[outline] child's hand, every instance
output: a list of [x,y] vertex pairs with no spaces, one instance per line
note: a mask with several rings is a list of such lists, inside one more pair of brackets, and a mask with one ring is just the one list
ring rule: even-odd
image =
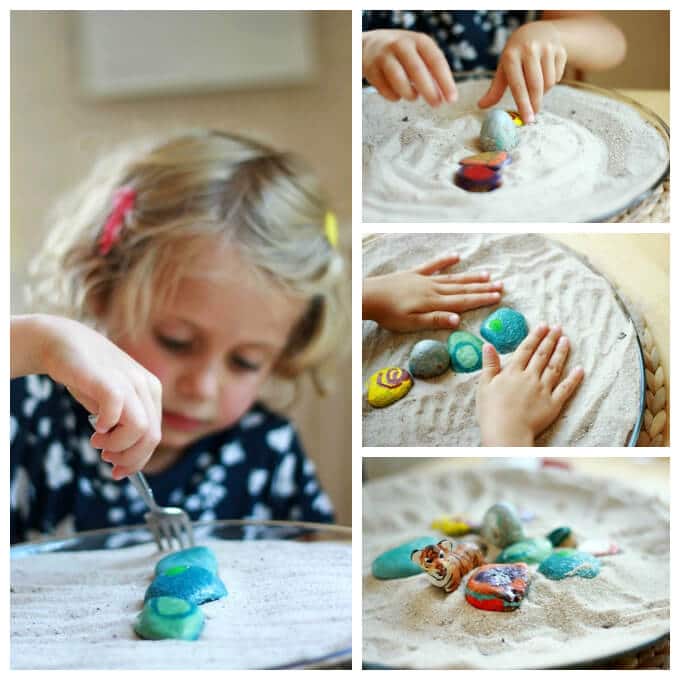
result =
[[481,432],[481,443],[485,446],[532,446],[536,437],[554,422],[570,397],[582,381],[585,371],[580,367],[572,369],[567,377],[560,382],[561,375],[569,352],[569,342],[559,326],[553,326],[549,331],[546,324],[539,324],[519,346],[509,363],[501,370],[500,358],[493,346],[485,342],[483,348],[483,366],[477,392],[477,416]]
[[143,468],[161,439],[162,393],[160,380],[101,334],[80,323],[60,317],[44,316],[41,320],[41,327],[44,332],[41,352],[44,371],[54,380],[65,385],[74,397],[91,413],[97,416],[96,429],[90,440],[94,447],[101,450],[102,459],[113,464],[113,479],[121,479]]
[[498,304],[503,286],[502,282],[489,282],[489,274],[485,272],[465,274],[436,274],[459,261],[459,255],[449,255],[410,270],[366,278],[363,283],[363,318],[373,320],[388,330],[402,332],[414,331],[423,329],[456,328],[460,320],[459,313],[485,306]]
[[491,107],[499,101],[509,86],[522,120],[527,123],[534,123],[535,115],[541,109],[543,95],[562,79],[567,59],[567,52],[562,43],[558,30],[549,21],[539,21],[520,26],[509,38],[502,53],[495,76],[487,93],[479,100],[478,105],[482,108]]
[[425,34],[413,31],[392,29],[380,29],[362,33],[362,73],[364,78],[375,87],[382,96],[392,101],[403,99],[414,101],[420,94],[433,108],[444,102],[454,102],[457,98],[457,92],[451,72],[445,57],[434,40]]

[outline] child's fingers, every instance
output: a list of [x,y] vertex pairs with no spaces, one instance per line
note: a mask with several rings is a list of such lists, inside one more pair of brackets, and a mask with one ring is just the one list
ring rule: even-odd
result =
[[528,336],[524,339],[515,352],[511,361],[512,365],[524,371],[534,353],[544,337],[548,332],[548,326],[544,323],[539,323],[536,327],[529,332]]
[[435,107],[441,103],[441,97],[439,89],[428,69],[420,54],[413,45],[402,46],[402,52],[398,55],[403,66],[414,88],[426,101],[430,106]]
[[480,384],[489,384],[493,379],[501,370],[501,365],[500,358],[495,348],[490,343],[484,343],[482,349],[482,368],[480,378]]
[[[96,432],[90,439],[93,448],[118,452],[128,449],[139,441],[147,432],[150,428],[149,418],[143,406],[137,396],[135,404],[133,399],[128,398],[119,423],[107,433]],[[98,419],[96,427],[100,425]]]
[[381,70],[376,68],[372,73],[369,79],[369,81],[383,97],[391,101],[399,101],[400,98],[398,94],[394,92]]
[[567,54],[565,49],[559,49],[555,56],[555,74],[556,82],[560,82],[563,76],[567,61]]
[[556,325],[551,327],[548,333],[542,340],[533,354],[527,366],[527,371],[535,372],[540,378],[552,355],[562,331],[560,326]]
[[466,272],[468,273],[448,274],[442,274],[433,276],[432,281],[439,283],[482,283],[488,281],[490,277],[489,272]]
[[561,377],[569,352],[570,344],[568,338],[563,335],[559,339],[551,358],[541,377],[541,381],[552,391],[558,383]]
[[502,66],[499,66],[496,72],[493,80],[488,90],[477,103],[480,108],[487,108],[496,104],[502,97],[508,85],[506,77]]
[[550,51],[546,50],[543,54],[541,60],[541,67],[543,75],[544,91],[546,94],[555,85],[556,81],[555,55]]
[[[148,433],[133,446],[123,451],[115,452],[108,450],[102,451],[102,459],[128,471],[133,472],[137,471],[143,468],[152,455],[160,439]],[[119,480],[123,476],[117,477],[113,476]]]
[[456,101],[457,97],[457,89],[450,68],[446,59],[440,48],[431,41],[427,41],[418,46],[419,53],[435,80],[446,101],[452,103]]
[[458,314],[442,310],[419,314],[412,317],[413,321],[413,330],[442,329],[452,329],[457,328],[460,322],[460,318]]
[[434,287],[436,291],[441,295],[450,296],[457,296],[469,294],[483,293],[500,292],[503,288],[503,282],[477,282],[473,283],[436,283]]
[[579,366],[571,370],[567,377],[556,387],[552,394],[554,400],[561,410],[583,380],[584,374],[583,368]]
[[493,305],[498,303],[501,297],[500,292],[487,292],[483,293],[479,293],[461,294],[453,296],[440,296],[442,308],[460,313],[481,307]]
[[538,113],[541,109],[544,86],[543,76],[540,61],[537,55],[533,54],[524,60],[523,67],[529,99],[534,113]]
[[385,59],[382,65],[382,70],[389,85],[394,92],[401,97],[407,100],[412,101],[417,98],[417,93],[412,87],[404,67],[394,55],[388,55]]
[[514,52],[505,62],[503,66],[508,83],[522,120],[528,123],[534,123],[534,115],[524,77],[524,72],[519,57]]
[[460,260],[460,255],[456,253],[452,253],[448,255],[439,257],[433,260],[427,262],[413,269],[414,272],[425,275],[430,275],[441,271],[453,265],[457,264]]

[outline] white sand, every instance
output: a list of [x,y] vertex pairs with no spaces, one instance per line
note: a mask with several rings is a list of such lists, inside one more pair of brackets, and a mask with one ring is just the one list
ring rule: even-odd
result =
[[283,541],[207,541],[203,542],[217,554],[220,575],[230,593],[225,599],[201,605],[206,621],[199,641],[150,641],[138,639],[132,627],[160,555],[152,545],[112,550],[48,554],[11,561],[11,668],[167,669],[184,668],[207,669],[275,667],[323,657],[351,647],[351,545],[336,543],[302,543]]
[[[363,661],[399,667],[506,668],[536,668],[579,663],[623,652],[669,632],[670,600],[669,508],[660,499],[640,494],[617,483],[595,480],[559,470],[528,471],[503,469],[445,470],[440,465],[436,471],[416,472],[366,483],[363,496]],[[474,608],[464,600],[464,583],[450,596],[429,584],[425,574],[399,580],[379,581],[369,574],[373,559],[383,551],[418,536],[432,534],[429,525],[433,518],[448,513],[465,513],[479,519],[491,504],[503,500],[534,511],[538,516],[526,526],[528,535],[540,536],[560,525],[570,525],[578,538],[609,537],[622,547],[623,554],[603,557],[601,573],[594,579],[571,578],[556,582],[534,573],[526,598],[516,612],[487,612]]]
[[[536,442],[554,446],[618,446],[626,443],[639,413],[640,379],[639,355],[634,326],[621,310],[607,281],[559,244],[539,235],[476,234],[416,235],[381,235],[365,242],[363,252],[363,276],[376,275],[412,267],[449,252],[460,252],[461,262],[450,271],[489,271],[492,280],[502,280],[506,287],[500,305],[515,308],[525,315],[530,328],[542,321],[561,324],[572,344],[564,376],[573,365],[582,365],[585,371],[584,381],[556,422]],[[406,397],[385,409],[373,409],[366,401],[365,381],[378,369],[392,365],[406,367],[411,349],[416,342],[429,337],[446,342],[450,331],[427,331],[404,334],[391,333],[368,321],[363,323],[363,444],[369,446],[476,446],[481,441],[475,415],[475,395],[479,373],[447,373],[434,379],[418,380]],[[460,328],[478,335],[482,322],[494,307],[463,313]],[[504,355],[502,359],[505,364],[512,355]]]
[[[594,220],[620,211],[654,184],[664,173],[669,157],[667,145],[661,135],[630,106],[603,96],[565,86],[557,86],[544,98],[544,108],[534,124],[519,128],[520,145],[510,153],[514,162],[503,170],[503,187],[488,193],[470,193],[456,186],[452,180],[460,158],[479,152],[478,136],[486,112],[477,108],[476,102],[488,86],[488,80],[463,82],[458,85],[460,102],[432,109],[422,101],[391,103],[373,91],[364,92],[363,101],[363,220],[367,222],[486,221],[581,221]],[[515,108],[512,97],[507,93],[496,108]]]

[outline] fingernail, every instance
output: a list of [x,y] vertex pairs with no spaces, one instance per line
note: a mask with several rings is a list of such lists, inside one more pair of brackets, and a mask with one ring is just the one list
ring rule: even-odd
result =
[[500,294],[501,293],[496,292],[492,293],[492,295],[494,298],[495,299],[500,299]]
[[561,336],[558,342],[561,345],[566,345],[568,342],[568,338],[565,336]]
[[558,324],[556,324],[552,326],[552,330],[556,332],[562,331],[561,330],[561,326]]
[[501,281],[497,281],[492,283],[492,285],[495,287],[501,288],[503,287],[503,283]]
[[535,122],[535,117],[533,113],[531,113],[527,116],[526,121],[529,124],[531,124]]
[[487,277],[486,278],[490,277],[490,275],[488,271],[484,271],[479,274],[483,277]]
[[449,315],[448,319],[450,324],[452,325],[456,325],[460,322],[460,318],[457,314],[453,313]]

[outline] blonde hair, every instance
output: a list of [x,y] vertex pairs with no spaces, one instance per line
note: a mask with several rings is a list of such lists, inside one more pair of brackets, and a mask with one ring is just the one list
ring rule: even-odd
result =
[[[148,319],[152,298],[156,304],[160,295],[170,295],[190,264],[194,246],[205,245],[205,237],[215,238],[225,245],[236,245],[243,257],[277,286],[309,298],[309,308],[292,333],[275,372],[282,377],[294,377],[309,369],[321,392],[325,381],[319,369],[334,352],[342,332],[348,329],[348,277],[343,274],[343,261],[324,233],[324,223],[328,209],[314,175],[299,158],[239,136],[213,131],[202,130],[185,133],[159,143],[147,143],[111,154],[100,161],[87,179],[57,205],[50,218],[48,238],[31,266],[34,283],[30,298],[44,309],[96,325],[115,291],[123,294],[125,310],[124,329],[131,334]],[[99,247],[103,227],[112,211],[115,192],[124,186],[135,191],[134,207],[125,214],[120,238],[106,255],[101,254]]]

